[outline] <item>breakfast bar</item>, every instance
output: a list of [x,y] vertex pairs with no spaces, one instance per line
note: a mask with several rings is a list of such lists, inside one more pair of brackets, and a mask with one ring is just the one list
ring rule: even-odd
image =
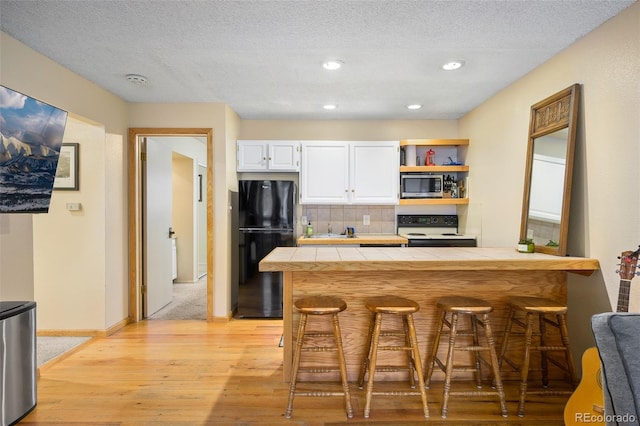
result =
[[[293,301],[306,295],[332,295],[345,299],[348,308],[339,315],[349,380],[356,380],[363,352],[370,314],[365,307],[364,300],[370,296],[394,295],[412,299],[420,305],[420,310],[414,316],[422,360],[433,338],[436,319],[435,301],[438,297],[449,295],[462,295],[481,298],[492,303],[495,309],[492,315],[493,328],[501,340],[506,298],[516,295],[541,296],[567,303],[567,272],[589,275],[599,269],[599,261],[589,258],[553,256],[540,253],[519,253],[513,248],[441,247],[436,248],[390,247],[277,247],[258,264],[261,271],[282,271],[283,275],[284,380],[289,381],[297,316],[293,308]],[[395,372],[381,374],[381,380],[393,380]],[[317,354],[319,360],[332,354]]]

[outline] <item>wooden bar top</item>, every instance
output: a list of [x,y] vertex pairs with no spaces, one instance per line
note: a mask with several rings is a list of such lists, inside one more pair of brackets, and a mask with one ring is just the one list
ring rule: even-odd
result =
[[600,268],[598,259],[549,255],[541,253],[519,253],[514,247],[500,248],[458,247],[336,247],[277,247],[259,263],[259,271],[392,271],[397,270],[424,271],[473,271],[490,270],[519,271],[528,270],[567,271],[589,275]]

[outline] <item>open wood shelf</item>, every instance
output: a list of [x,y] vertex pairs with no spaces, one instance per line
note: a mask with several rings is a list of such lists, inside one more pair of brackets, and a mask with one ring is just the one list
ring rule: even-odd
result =
[[470,202],[468,198],[427,198],[425,199],[400,199],[399,204],[402,205],[466,205]]
[[404,139],[400,141],[400,146],[414,145],[419,146],[452,146],[469,145],[469,139]]
[[469,172],[469,165],[438,165],[436,166],[400,166],[400,172],[451,172],[449,173],[458,172]]
[[[416,172],[423,173],[433,173],[437,172],[444,173],[456,173],[460,172],[465,173],[469,172],[469,165],[436,165],[434,166],[399,166],[400,173]],[[459,146],[469,146],[469,139],[404,139],[400,141],[400,147],[407,146],[441,146],[439,147],[448,146],[452,147]],[[402,205],[469,205],[469,198],[425,198],[423,199],[400,199],[399,204]]]

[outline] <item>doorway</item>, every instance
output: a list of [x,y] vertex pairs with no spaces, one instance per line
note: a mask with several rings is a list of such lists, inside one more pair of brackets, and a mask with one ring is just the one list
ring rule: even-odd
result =
[[129,128],[128,154],[129,186],[129,310],[129,318],[131,322],[137,322],[143,319],[144,263],[143,241],[144,235],[143,163],[143,143],[145,138],[151,137],[174,136],[185,136],[202,137],[206,139],[206,179],[203,175],[203,185],[202,190],[206,192],[206,233],[206,254],[207,320],[213,321],[213,202],[213,130],[205,128]]

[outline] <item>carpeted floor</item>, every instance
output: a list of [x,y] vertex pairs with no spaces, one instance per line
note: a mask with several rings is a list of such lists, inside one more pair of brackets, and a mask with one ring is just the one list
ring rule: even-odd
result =
[[206,275],[196,283],[179,283],[173,284],[173,300],[169,304],[150,316],[148,320],[206,320]]
[[73,337],[67,336],[36,336],[37,366],[39,367],[68,351],[91,339],[90,336]]

